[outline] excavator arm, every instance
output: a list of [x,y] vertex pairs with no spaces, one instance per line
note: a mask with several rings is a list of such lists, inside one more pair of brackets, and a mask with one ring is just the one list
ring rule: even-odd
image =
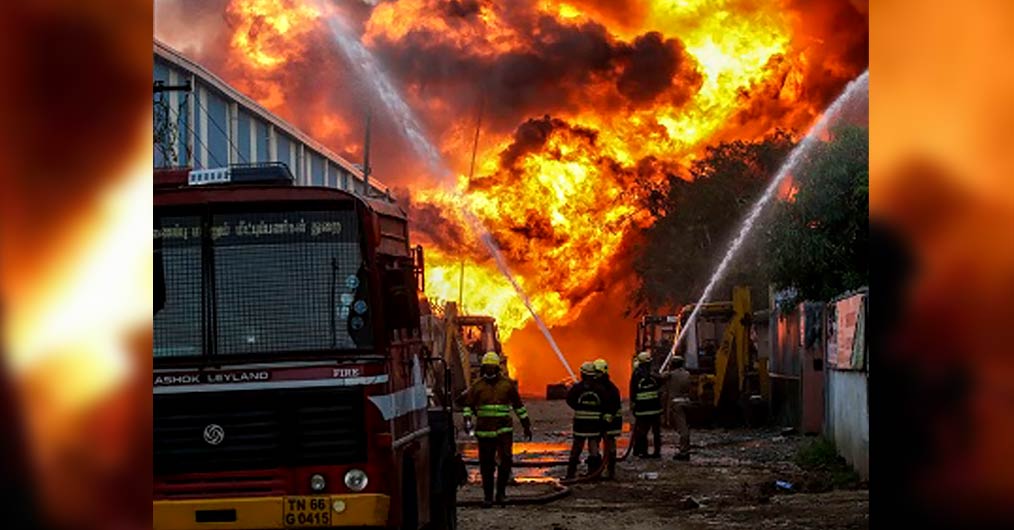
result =
[[726,329],[720,346],[715,355],[714,406],[718,406],[726,392],[732,393],[733,400],[744,391],[747,373],[749,369],[749,327],[751,323],[751,303],[749,287],[735,287],[733,291],[733,306],[734,314]]

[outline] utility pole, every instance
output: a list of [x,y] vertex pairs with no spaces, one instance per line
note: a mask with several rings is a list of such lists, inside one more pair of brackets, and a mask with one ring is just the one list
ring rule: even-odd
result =
[[[481,124],[484,101],[484,93],[480,89],[479,94],[480,98],[478,107],[476,128],[474,136],[469,173],[468,177],[470,182],[473,177],[479,137],[481,128]],[[458,306],[463,312],[463,287],[465,267],[464,260],[461,260],[460,265],[459,288],[459,297]]]
[[372,108],[367,106],[365,129],[363,163],[364,195],[368,197],[370,194],[370,189],[369,178],[371,170],[370,165],[370,144],[371,128]]
[[[472,162],[468,166],[468,181],[472,180],[472,176],[476,171],[476,152],[479,151],[479,133],[482,129],[483,125],[483,105],[487,101],[480,89],[479,96],[479,109],[476,119],[476,135],[472,142]],[[463,313],[464,309],[464,259],[461,259],[461,273],[457,281],[457,306]]]
[[460,264],[459,287],[459,294],[458,307],[463,309],[463,285],[465,268],[464,264],[464,260],[461,260]]
[[469,182],[473,178],[475,163],[479,138],[481,127],[482,116],[484,104],[484,95],[482,91],[480,91],[480,99],[477,114],[477,120],[475,133],[473,143],[469,173]]

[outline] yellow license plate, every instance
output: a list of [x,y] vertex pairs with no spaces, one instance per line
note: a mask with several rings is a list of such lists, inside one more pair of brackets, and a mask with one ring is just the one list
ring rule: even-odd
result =
[[286,528],[327,527],[331,525],[331,509],[328,497],[318,496],[292,496],[284,498],[283,522]]

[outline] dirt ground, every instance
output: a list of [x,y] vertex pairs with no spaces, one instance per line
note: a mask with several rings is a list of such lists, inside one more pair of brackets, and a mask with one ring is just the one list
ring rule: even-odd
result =
[[[632,458],[618,464],[617,480],[571,485],[571,495],[548,504],[486,508],[459,507],[459,524],[461,529],[538,529],[561,530],[625,528],[635,529],[760,528],[869,528],[869,497],[867,489],[830,490],[825,477],[802,470],[793,461],[798,448],[810,438],[793,434],[783,435],[779,428],[695,430],[691,432],[692,456],[689,462],[673,461],[675,433],[663,431],[663,458],[657,461]],[[536,436],[532,443],[515,443],[515,460],[566,460],[570,442],[571,411],[563,401],[527,401]],[[508,497],[539,495],[553,490],[549,477],[563,477],[565,467],[515,469],[514,475],[518,483],[508,488]],[[459,491],[459,498],[475,500],[482,497],[476,469],[471,469],[472,481]],[[467,459],[476,457],[473,442],[460,439]],[[792,490],[784,491],[774,485],[778,479],[792,484]],[[626,433],[620,447],[621,455],[626,446]],[[642,475],[657,472],[657,479]],[[518,431],[514,440],[522,440]]]

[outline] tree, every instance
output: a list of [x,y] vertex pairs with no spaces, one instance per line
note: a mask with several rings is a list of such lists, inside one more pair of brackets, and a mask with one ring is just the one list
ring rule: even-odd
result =
[[181,138],[186,132],[180,130],[180,123],[186,128],[186,110],[188,102],[186,93],[181,94],[177,108],[172,108],[167,92],[157,92],[153,98],[153,144],[155,151],[155,167],[174,167],[189,160],[189,150],[187,141],[182,141],[184,153],[178,153],[177,148],[181,143]]
[[775,205],[773,217],[766,231],[768,254],[767,264],[772,283],[779,289],[794,288],[796,296],[790,303],[806,300],[828,300],[842,293],[868,284],[869,181],[868,166],[868,130],[862,127],[843,126],[832,130],[830,141],[816,143],[794,176],[796,192],[790,199],[781,201]]
[[[701,293],[750,208],[795,144],[789,133],[779,131],[757,142],[727,142],[706,148],[705,156],[691,164],[688,180],[670,174],[667,184],[647,192],[646,206],[656,218],[656,222],[643,233],[643,243],[634,259],[634,268],[641,280],[641,286],[632,294],[631,309],[653,311],[665,307],[694,302]],[[719,293],[731,291],[732,285],[749,285],[766,294],[767,280],[762,262],[762,245],[746,244],[715,292],[717,299],[723,298]],[[766,301],[766,296],[755,296],[758,302]]]

